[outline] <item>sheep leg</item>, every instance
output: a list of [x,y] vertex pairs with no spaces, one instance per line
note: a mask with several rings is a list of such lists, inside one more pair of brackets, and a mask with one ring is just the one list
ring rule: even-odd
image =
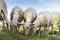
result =
[[14,34],[15,29],[14,31],[14,25],[12,25],[12,31]]
[[46,36],[48,37],[49,36],[48,33],[49,21],[48,21],[46,29]]
[[44,35],[46,35],[46,30],[44,26]]
[[46,32],[48,31],[47,26],[47,24],[45,24],[44,27],[44,34],[46,37]]
[[47,34],[45,34],[48,38],[48,28],[47,26],[45,31],[47,31],[45,33]]
[[31,35],[35,36],[34,35],[34,29],[32,28],[30,28],[30,31]]
[[54,35],[54,33],[53,24],[51,24],[52,28],[52,35]]
[[10,25],[10,31],[12,32],[13,31],[12,27],[14,26],[12,25]]
[[19,33],[19,27],[18,25],[17,30]]
[[40,32],[41,27],[40,25],[39,30],[38,36],[40,36],[41,30]]
[[9,29],[8,25],[10,24],[6,23],[8,31]]
[[10,31],[12,31],[12,25],[10,25]]
[[34,32],[32,32],[33,37],[34,36]]
[[10,31],[13,32],[14,32],[14,25],[10,25]]
[[4,29],[4,18],[3,20],[3,31]]
[[27,35],[28,35],[28,34],[27,30],[28,31],[27,29],[28,28],[24,26],[24,34]]
[[37,29],[37,28],[36,26],[34,29],[33,27],[31,34],[32,32],[33,37],[35,33],[36,33]]
[[17,26],[13,26],[15,27],[15,32],[17,32]]

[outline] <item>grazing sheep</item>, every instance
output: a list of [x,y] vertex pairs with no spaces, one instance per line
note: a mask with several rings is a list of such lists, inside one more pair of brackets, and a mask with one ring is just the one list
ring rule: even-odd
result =
[[[36,32],[38,30],[39,30],[39,34],[38,34],[40,37],[40,31],[41,27],[44,27],[44,29],[47,37],[48,35],[48,27],[51,25],[53,29],[53,25],[54,23],[52,15],[47,14],[49,13],[42,12],[40,13],[39,13],[36,19],[33,23],[35,25],[31,25],[31,28],[29,29],[32,29],[32,32],[31,32],[33,36]],[[38,28],[39,29],[37,29],[37,28]],[[53,33],[54,33],[54,32],[53,31]]]
[[15,6],[12,11],[11,13],[11,17],[10,20],[12,21],[11,25],[14,25],[12,26],[10,26],[11,31],[13,26],[14,26],[15,30],[17,30],[17,22],[21,22],[23,19],[23,12],[21,8],[17,6]]
[[3,20],[3,27],[4,25],[4,21],[7,21],[7,6],[5,2],[5,0],[0,0],[0,20]]
[[26,36],[29,32],[30,25],[34,22],[37,16],[37,11],[34,9],[30,7],[28,8],[24,11],[24,19],[25,23],[24,25],[25,31]]

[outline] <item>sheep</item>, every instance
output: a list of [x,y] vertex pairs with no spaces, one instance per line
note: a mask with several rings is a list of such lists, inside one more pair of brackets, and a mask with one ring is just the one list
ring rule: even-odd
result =
[[29,32],[30,25],[34,22],[37,16],[37,12],[34,8],[31,7],[27,8],[24,12],[24,23],[25,21],[24,28],[25,29],[24,33],[27,35]]
[[[11,25],[15,26],[14,27],[16,31],[17,29],[17,25],[18,23],[16,22],[21,22],[23,19],[23,11],[20,7],[16,6],[12,9],[11,15],[9,16],[11,16],[10,18],[11,22],[12,20]],[[12,30],[12,26],[10,26],[11,32]]]
[[[54,23],[52,15],[48,14],[50,13],[40,12],[37,17],[35,21],[32,23],[35,25],[31,25],[31,28],[29,29],[32,29],[32,32],[31,32],[33,36],[35,34],[37,30],[39,30],[38,36],[40,36],[40,31],[41,27],[44,27],[44,30],[47,30],[45,32],[47,37],[48,35],[48,28],[51,24],[53,30],[53,25]],[[54,35],[54,31],[52,31],[53,33]],[[37,28],[38,28],[39,29],[37,29]]]
[[[8,21],[7,16],[7,6],[5,2],[5,0],[0,0],[0,20],[3,20],[3,27],[4,25],[4,21],[8,22],[6,21]],[[7,25],[7,27],[8,27],[8,26]]]

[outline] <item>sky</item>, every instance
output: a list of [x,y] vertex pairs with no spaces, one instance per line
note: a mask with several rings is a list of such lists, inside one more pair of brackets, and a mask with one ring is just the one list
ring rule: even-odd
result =
[[28,8],[29,7],[31,7],[37,10],[37,13],[45,11],[55,11],[60,12],[60,0],[5,0],[5,1],[7,5],[8,11],[8,15],[9,15],[13,7],[14,8],[16,6],[18,6],[22,8],[24,10]]

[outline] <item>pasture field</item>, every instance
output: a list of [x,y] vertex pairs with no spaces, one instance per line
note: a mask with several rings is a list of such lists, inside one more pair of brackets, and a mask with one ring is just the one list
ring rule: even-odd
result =
[[38,37],[40,36],[35,36],[27,35],[27,36],[20,33],[13,33],[4,31],[0,31],[0,40],[60,40],[60,36],[51,37],[53,36],[51,36],[47,38],[47,37],[42,36]]

